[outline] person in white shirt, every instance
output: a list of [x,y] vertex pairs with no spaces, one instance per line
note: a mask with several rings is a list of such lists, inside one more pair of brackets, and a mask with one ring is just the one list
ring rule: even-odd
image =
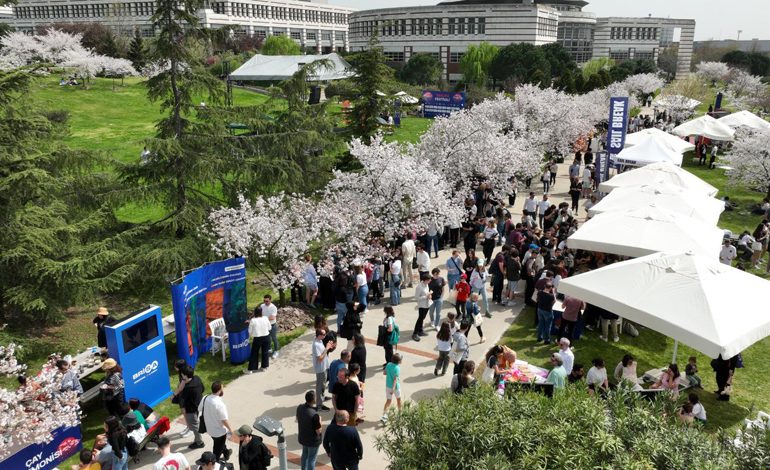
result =
[[429,284],[431,280],[431,276],[426,273],[420,280],[415,290],[415,299],[418,309],[418,317],[413,330],[412,340],[419,342],[421,336],[428,336],[424,331],[423,324],[429,310],[431,302]]
[[431,265],[430,256],[425,250],[421,243],[417,247],[417,252],[416,256],[418,273],[422,281],[423,274],[430,277]]
[[586,213],[586,221],[590,219],[592,217],[589,212],[591,208],[597,204],[598,203],[598,199],[595,195],[591,195],[589,200],[584,202],[583,206]]
[[312,256],[308,253],[305,257],[306,263],[303,272],[303,279],[305,287],[306,300],[306,304],[312,308],[315,308],[314,302],[315,302],[318,292],[318,276],[315,268],[312,263]]
[[542,200],[538,204],[538,225],[543,228],[543,221],[544,215],[546,211],[552,204],[549,200],[549,194],[545,193]]
[[[258,307],[255,311],[254,317],[249,321],[248,328],[249,336],[253,339],[252,344],[251,353],[248,366],[247,373],[259,372],[269,367],[269,360],[270,332],[272,327],[268,319],[264,317],[262,309]],[[260,366],[260,357],[261,359],[261,369]]]
[[264,296],[263,303],[258,307],[262,310],[262,314],[269,320],[271,327],[270,335],[272,343],[272,358],[275,359],[278,357],[279,353],[278,354],[279,344],[277,338],[278,329],[277,318],[277,307],[272,302],[272,298],[269,294]]
[[184,455],[180,453],[172,453],[171,451],[169,438],[165,436],[160,436],[157,442],[158,450],[162,456],[153,466],[153,470],[190,470],[191,468],[189,463]]
[[608,391],[609,387],[604,360],[600,358],[593,359],[593,365],[589,370],[586,376],[586,382],[588,386],[590,394],[600,393],[602,395]]
[[691,413],[694,418],[699,421],[705,423],[707,420],[705,409],[701,403],[699,402],[699,398],[697,394],[692,392],[688,394],[688,401],[692,406],[692,411]]
[[141,153],[140,160],[141,164],[145,164],[148,163],[151,153],[147,148],[146,145]]
[[416,250],[415,243],[410,234],[405,242],[403,242],[401,247],[403,275],[401,281],[403,286],[410,288],[413,286],[413,271],[412,267],[413,261],[416,255]]
[[537,208],[540,201],[535,198],[535,193],[530,191],[529,197],[524,200],[523,213],[524,215],[528,215],[534,218],[537,213]]
[[203,414],[203,418],[206,424],[206,432],[213,438],[213,452],[218,460],[223,454],[227,461],[232,451],[226,448],[226,441],[228,437],[232,435],[232,429],[228,420],[228,412],[225,404],[222,399],[223,393],[223,386],[221,382],[215,381],[211,386],[212,393],[204,397],[201,401],[198,407],[198,411]]
[[562,365],[565,369],[568,375],[572,372],[574,361],[574,354],[570,347],[570,340],[567,338],[561,338],[559,341],[559,349],[558,353],[562,360]]
[[725,239],[722,248],[720,252],[719,259],[722,264],[731,265],[733,259],[737,258],[737,251],[729,239]]

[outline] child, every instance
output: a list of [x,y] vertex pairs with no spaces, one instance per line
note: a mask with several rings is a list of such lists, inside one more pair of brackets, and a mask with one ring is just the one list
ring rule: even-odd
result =
[[[479,296],[477,293],[473,293],[468,301],[466,305],[466,313],[467,317],[466,321],[475,325],[477,330],[480,337],[480,343],[485,343],[485,338],[482,331],[481,326],[483,322],[483,318],[480,313],[480,308],[478,304],[478,300]],[[466,331],[466,338],[468,335]]]
[[461,320],[465,318],[466,312],[466,303],[469,297],[471,290],[470,284],[467,281],[467,276],[464,272],[459,280],[454,287],[457,292],[455,306],[456,314]]
[[698,369],[697,364],[697,360],[695,356],[690,356],[688,359],[688,363],[685,368],[685,373],[691,387],[696,387],[701,388],[701,378],[697,375]]
[[451,340],[452,334],[449,322],[445,321],[441,323],[439,332],[437,334],[437,348],[439,355],[434,370],[434,376],[445,375],[447,369],[449,364],[449,354],[452,347],[452,343]]
[[381,421],[384,425],[388,422],[387,412],[392,403],[392,399],[395,395],[397,402],[397,407],[400,412],[402,405],[400,383],[400,364],[402,361],[402,357],[399,353],[395,353],[392,358],[391,362],[387,364],[384,373],[386,376],[386,400],[383,411],[383,416],[381,417]]
[[705,409],[702,404],[700,404],[698,395],[695,393],[689,393],[688,398],[688,402],[691,404],[692,408],[691,414],[696,421],[700,423],[705,424],[707,419]]
[[453,334],[458,330],[460,325],[459,324],[456,320],[457,316],[457,315],[451,312],[447,314],[447,318],[446,322],[449,324],[450,328],[450,337],[455,335]]

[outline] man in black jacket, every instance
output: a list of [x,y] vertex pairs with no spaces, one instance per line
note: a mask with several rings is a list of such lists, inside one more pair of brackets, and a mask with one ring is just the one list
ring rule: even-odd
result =
[[180,370],[180,375],[183,386],[176,396],[178,402],[184,413],[184,417],[188,427],[194,433],[194,442],[188,446],[191,449],[198,449],[204,447],[199,430],[198,406],[202,398],[204,387],[200,378],[194,374],[194,370],[190,365],[185,365]]
[[315,392],[311,390],[305,394],[305,402],[297,407],[296,413],[296,417],[298,424],[298,442],[302,445],[301,464],[301,470],[314,470],[316,466],[316,460],[318,449],[322,442],[322,426],[320,416],[316,409],[316,401]]
[[242,425],[236,432],[239,442],[239,456],[240,470],[267,470],[269,466],[272,455],[263,443],[262,438],[252,434],[252,428],[247,425]]
[[347,411],[342,410],[338,410],[335,415],[335,423],[329,425],[326,430],[323,440],[323,446],[326,452],[330,457],[334,470],[358,470],[358,465],[363,456],[363,447],[357,429],[352,426],[348,426],[349,415]]

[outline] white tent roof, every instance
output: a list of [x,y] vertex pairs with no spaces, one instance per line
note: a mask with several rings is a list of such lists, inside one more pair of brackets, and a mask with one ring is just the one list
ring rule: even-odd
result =
[[677,137],[656,128],[650,128],[635,132],[627,135],[625,143],[625,147],[631,147],[639,144],[648,137],[652,137],[664,143],[675,151],[679,153],[695,150],[695,146],[679,137]]
[[659,253],[648,256],[610,265],[590,272],[563,279],[559,285],[559,291],[610,311],[682,342],[711,357],[732,357],[756,342],[770,335],[770,316],[762,306],[770,289],[770,282],[759,277],[722,264],[718,260],[690,254]]
[[717,260],[723,238],[723,230],[695,219],[684,217],[679,214],[655,207],[641,207],[625,211],[615,211],[598,214],[583,224],[567,241],[568,248],[601,252],[632,257],[638,257],[669,250],[678,251],[691,250]]
[[350,65],[336,53],[331,54],[319,55],[275,56],[269,56],[257,54],[229,75],[229,80],[244,81],[262,81],[285,80],[292,77],[299,69],[301,65],[309,64],[318,60],[328,59],[332,64],[332,68],[319,67],[316,80],[325,81],[348,78],[354,75],[350,70]]
[[663,184],[650,184],[652,185],[618,187],[588,211],[591,216],[602,213],[617,211],[625,211],[631,208],[644,207],[666,210],[676,214],[697,219],[706,224],[716,226],[724,209],[724,202],[714,198],[682,188]]
[[607,193],[611,192],[613,189],[624,186],[639,186],[649,184],[664,184],[671,185],[691,190],[696,193],[712,196],[716,195],[718,190],[694,175],[679,167],[670,163],[661,162],[652,164],[616,175],[599,185],[599,191]]
[[639,166],[643,166],[651,163],[660,162],[669,162],[678,165],[682,165],[682,153],[674,151],[669,145],[654,137],[648,136],[637,144],[631,147],[625,148],[613,158],[617,163]]
[[700,105],[700,101],[680,95],[663,95],[658,97],[653,101],[653,105],[665,108],[673,108],[671,107],[679,108],[683,107],[689,109],[693,109]]
[[410,95],[403,91],[401,91],[393,95],[398,98],[399,98],[402,103],[407,104],[415,104],[419,102],[419,99]]
[[734,141],[734,132],[731,128],[708,115],[704,115],[700,117],[686,122],[674,128],[672,132],[677,135],[684,137],[692,135],[704,136],[710,139],[722,141]]
[[767,130],[770,129],[770,122],[769,122],[746,110],[733,113],[719,119],[717,121],[733,129],[736,129],[741,126],[745,126],[754,129],[762,130],[763,129]]

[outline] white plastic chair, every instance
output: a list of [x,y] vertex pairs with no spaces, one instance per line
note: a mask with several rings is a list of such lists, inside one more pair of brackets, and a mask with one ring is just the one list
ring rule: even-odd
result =
[[222,360],[226,361],[226,347],[228,343],[228,334],[226,330],[225,323],[223,318],[218,318],[209,322],[209,327],[212,334],[213,346],[211,350],[213,356],[217,351],[217,345],[222,354]]

